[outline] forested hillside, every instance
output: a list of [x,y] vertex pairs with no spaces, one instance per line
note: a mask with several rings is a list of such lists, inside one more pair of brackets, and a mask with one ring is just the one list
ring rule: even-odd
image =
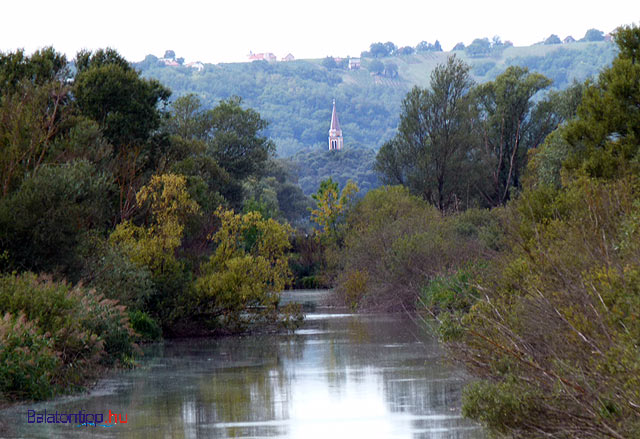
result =
[[[430,72],[453,52],[472,66],[472,78],[479,82],[491,80],[511,65],[527,67],[552,79],[554,88],[563,89],[575,79],[580,82],[599,73],[602,68],[610,64],[615,54],[615,46],[607,42],[579,42],[568,44],[543,44],[526,47],[514,47],[486,42],[490,45],[486,51],[474,50],[474,46],[452,52],[427,51],[381,58],[362,58],[362,69],[351,70],[326,60],[298,60],[290,62],[276,62],[256,61],[248,63],[205,65],[202,71],[185,66],[168,67],[152,55],[136,65],[144,77],[157,79],[172,90],[174,98],[190,93],[197,93],[206,108],[213,108],[220,100],[235,95],[242,97],[245,106],[256,109],[270,124],[264,133],[276,143],[278,156],[291,156],[302,150],[313,147],[324,148],[327,140],[333,97],[337,102],[337,107],[345,139],[345,147],[356,145],[377,149],[393,136],[397,127],[401,101],[413,85],[428,86]],[[378,71],[379,63],[389,71]]]
[[[598,74],[600,70],[611,63],[616,50],[610,42],[577,42],[569,44],[540,44],[527,47],[513,47],[495,38],[491,42],[487,39],[478,39],[464,49],[460,44],[454,52],[438,52],[439,44],[424,49],[394,48],[392,43],[372,43],[372,51],[363,54],[361,69],[348,70],[346,60],[336,63],[334,59],[282,61],[275,62],[259,61],[231,64],[207,64],[200,70],[184,65],[169,66],[151,54],[136,65],[144,77],[156,79],[173,90],[173,98],[192,93],[200,98],[205,108],[213,108],[219,101],[235,95],[242,98],[243,106],[256,109],[269,124],[264,133],[274,141],[279,157],[293,157],[301,186],[307,195],[316,191],[322,180],[331,177],[343,185],[349,177],[358,184],[364,193],[380,184],[373,168],[374,154],[366,154],[362,148],[376,151],[396,134],[402,100],[413,86],[427,86],[433,69],[444,62],[453,53],[471,66],[471,78],[480,83],[493,80],[510,66],[522,66],[541,73],[553,81],[552,88],[564,90],[574,79],[580,82]],[[325,153],[332,103],[335,97],[345,141],[345,150],[354,149],[358,151],[337,155],[347,162]],[[388,51],[376,52],[377,46],[384,46]]]

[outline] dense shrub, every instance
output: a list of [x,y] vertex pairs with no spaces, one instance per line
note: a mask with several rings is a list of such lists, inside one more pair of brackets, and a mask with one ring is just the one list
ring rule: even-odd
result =
[[[32,355],[39,372],[30,378],[36,379],[36,375],[47,379],[49,384],[45,393],[17,394],[12,396],[34,398],[45,397],[60,389],[68,389],[80,386],[103,366],[118,364],[129,364],[136,349],[133,339],[133,333],[123,306],[116,306],[115,302],[107,299],[91,290],[77,286],[73,287],[64,282],[54,282],[49,277],[26,273],[21,275],[6,275],[0,278],[0,314],[9,313],[19,318],[5,318],[4,327],[13,326],[16,332],[10,340],[3,342],[3,354],[18,349],[26,359],[28,355]],[[10,374],[23,373],[17,369],[5,371],[8,377],[3,378],[8,382],[14,382],[21,378]]]
[[338,281],[337,293],[351,306],[385,309],[414,309],[422,287],[438,277],[450,274],[466,263],[484,257],[490,257],[499,245],[500,237],[497,220],[493,213],[473,210],[460,215],[442,216],[438,210],[400,186],[390,187],[386,186],[369,192],[350,213],[347,222],[345,245],[340,259],[344,262],[344,269]]
[[103,229],[107,226],[109,203],[109,196],[112,192],[112,186],[106,173],[98,171],[90,162],[79,161],[60,165],[44,165],[35,173],[26,176],[18,190],[5,198],[0,199],[0,247],[8,252],[12,269],[67,273],[78,264],[75,249],[81,240],[83,232],[95,228]]
[[162,338],[162,330],[155,320],[145,312],[139,310],[129,311],[129,318],[132,328],[136,332],[138,340],[145,342],[156,341]]
[[60,367],[60,359],[54,349],[52,340],[46,335],[39,332],[34,323],[26,320],[24,314],[20,314],[16,317],[7,312],[0,322],[0,390],[1,398],[6,400],[31,398],[38,400],[52,396],[59,388],[54,381],[53,373]]
[[484,380],[465,391],[463,413],[485,423],[493,432],[513,434],[518,437],[539,437],[541,431],[556,437],[574,437],[573,431],[583,437],[605,437],[614,432],[620,437],[636,437],[640,429],[636,403],[640,397],[640,360],[637,343],[640,338],[638,311],[640,307],[640,242],[638,238],[640,211],[636,184],[629,180],[605,183],[581,178],[561,191],[549,191],[544,187],[526,192],[511,210],[507,231],[512,246],[482,278],[483,299],[472,306],[468,315],[451,313],[442,332],[455,357],[464,361],[471,371]]

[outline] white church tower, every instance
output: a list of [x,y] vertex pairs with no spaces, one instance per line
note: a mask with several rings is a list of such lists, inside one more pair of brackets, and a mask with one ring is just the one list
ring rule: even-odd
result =
[[343,146],[343,142],[342,131],[340,127],[336,110],[335,98],[333,101],[333,109],[332,113],[331,124],[329,132],[329,150],[341,150]]

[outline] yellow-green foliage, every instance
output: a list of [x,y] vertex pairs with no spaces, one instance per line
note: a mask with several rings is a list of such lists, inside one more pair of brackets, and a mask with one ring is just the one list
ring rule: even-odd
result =
[[179,270],[181,266],[175,255],[175,251],[181,243],[185,220],[191,215],[197,214],[199,210],[198,204],[190,198],[186,186],[186,180],[184,176],[172,174],[154,175],[150,182],[137,193],[136,200],[140,206],[148,205],[153,219],[152,223],[146,227],[134,225],[130,220],[119,224],[111,235],[110,239],[112,243],[120,245],[132,262],[148,268],[156,275]]
[[292,231],[289,226],[280,224],[272,219],[264,219],[257,211],[241,215],[219,208],[216,213],[222,224],[212,238],[217,245],[216,251],[201,268],[202,276],[195,282],[195,288],[199,310],[211,317],[224,315],[227,320],[235,321],[241,318],[240,313],[251,308],[268,309],[273,310],[278,303],[279,293],[291,279],[288,265],[289,235]]
[[317,193],[311,196],[316,202],[316,209],[311,209],[311,220],[319,225],[325,235],[336,232],[339,220],[343,217],[346,212],[349,205],[358,191],[358,186],[349,180],[340,193],[337,183],[330,178],[322,182]]

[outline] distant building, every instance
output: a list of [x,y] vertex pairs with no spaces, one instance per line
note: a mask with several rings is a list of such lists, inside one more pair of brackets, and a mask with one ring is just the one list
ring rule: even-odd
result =
[[349,61],[348,66],[349,70],[356,70],[361,68],[361,62],[360,58],[350,58]]
[[198,62],[193,62],[186,64],[186,67],[192,68],[200,72],[204,70],[204,65],[202,62],[196,61]]
[[169,58],[162,58],[158,60],[158,61],[166,66],[175,66],[173,67],[180,66],[180,65],[175,59]]
[[250,61],[260,61],[265,60],[263,61],[273,62],[277,61],[277,60],[276,56],[272,53],[259,53],[255,54],[251,51],[248,57]]
[[564,44],[573,43],[576,41],[572,36],[567,36],[563,41]]
[[295,60],[294,56],[290,53],[286,55],[286,56],[282,58],[282,61],[286,62],[293,61]]
[[336,110],[335,98],[333,101],[333,108],[332,113],[331,124],[329,132],[329,150],[341,150],[343,146],[343,142],[342,131],[340,128],[339,122]]

